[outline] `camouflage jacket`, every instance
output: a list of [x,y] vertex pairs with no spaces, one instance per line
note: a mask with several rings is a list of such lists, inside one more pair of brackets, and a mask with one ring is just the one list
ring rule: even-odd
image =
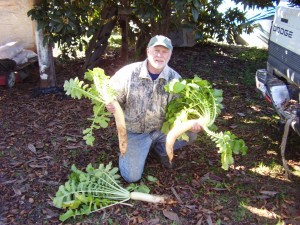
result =
[[118,92],[118,100],[124,111],[126,124],[126,128],[130,131],[136,133],[148,133],[154,130],[160,130],[164,121],[166,104],[171,101],[174,96],[164,90],[164,86],[173,79],[177,79],[182,77],[178,73],[168,66],[166,66],[155,81],[152,80],[148,72],[147,65],[147,59],[146,61],[133,63],[126,66],[117,71],[114,76],[110,79],[113,87]]

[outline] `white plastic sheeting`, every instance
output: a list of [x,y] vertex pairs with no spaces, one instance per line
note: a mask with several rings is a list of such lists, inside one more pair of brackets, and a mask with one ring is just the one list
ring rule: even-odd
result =
[[27,12],[31,9],[33,4],[33,0],[0,0],[0,45],[3,45],[9,42],[13,42],[15,41],[21,44],[23,48],[29,49],[35,51],[36,47],[35,46],[35,36],[34,23],[30,20],[32,19],[27,16]]

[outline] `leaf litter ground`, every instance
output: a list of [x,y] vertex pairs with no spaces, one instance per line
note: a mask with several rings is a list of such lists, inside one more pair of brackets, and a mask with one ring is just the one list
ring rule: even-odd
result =
[[[150,152],[143,178],[139,183],[147,185],[153,194],[171,196],[178,203],[169,205],[157,205],[140,202],[131,202],[134,207],[122,206],[115,206],[91,215],[68,220],[66,224],[213,224],[281,224],[300,224],[299,186],[300,182],[300,138],[292,132],[286,148],[286,157],[293,174],[291,180],[285,179],[281,160],[280,149],[282,130],[278,129],[274,110],[262,99],[255,89],[255,69],[264,68],[266,62],[244,59],[236,56],[248,51],[247,48],[210,44],[196,46],[192,48],[175,48],[170,65],[186,78],[192,77],[196,74],[209,81],[216,87],[224,90],[224,110],[216,123],[220,130],[229,130],[245,141],[249,149],[247,156],[235,156],[235,164],[227,171],[220,169],[220,158],[215,147],[207,137],[199,135],[198,141],[176,153],[175,158],[176,168],[172,170],[163,169],[154,156]],[[83,170],[89,162],[95,165],[111,162],[117,167],[118,155],[118,142],[113,119],[109,128],[97,131],[97,139],[94,147],[86,146],[82,138],[82,130],[90,125],[88,119],[92,112],[88,101],[71,99],[58,90],[54,93],[46,94],[37,93],[38,81],[37,70],[21,83],[17,83],[11,90],[0,86],[0,207],[0,224],[61,224],[57,218],[63,211],[54,208],[51,200],[60,185],[66,181],[72,164]],[[64,80],[76,77],[84,61],[76,60],[66,63],[56,63],[56,70],[58,87],[62,87]],[[108,54],[100,66],[111,76],[123,64],[115,54]],[[157,179],[147,179],[148,175]],[[124,182],[124,188],[128,185]]]

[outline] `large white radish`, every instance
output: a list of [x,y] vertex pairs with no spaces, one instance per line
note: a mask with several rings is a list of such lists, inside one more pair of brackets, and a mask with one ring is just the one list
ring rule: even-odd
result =
[[127,147],[127,137],[125,119],[124,114],[122,109],[118,101],[115,100],[111,102],[115,110],[113,114],[114,115],[117,129],[119,144],[120,152],[122,156],[126,153]]
[[166,139],[166,150],[170,163],[173,159],[174,155],[173,150],[174,144],[177,138],[185,132],[189,130],[193,127],[195,123],[198,123],[199,125],[203,124],[203,119],[199,118],[201,119],[195,119],[186,121],[178,125],[173,127],[168,133]]

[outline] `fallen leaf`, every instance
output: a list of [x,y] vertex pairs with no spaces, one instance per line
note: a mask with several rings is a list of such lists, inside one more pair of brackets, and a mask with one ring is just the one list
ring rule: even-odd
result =
[[203,220],[203,217],[201,217],[198,221],[196,225],[201,225]]
[[13,162],[9,164],[13,167],[18,167],[24,164],[24,162]]
[[202,208],[204,209],[201,209],[202,212],[206,214],[213,214],[214,212],[208,209]]
[[225,216],[223,219],[225,221],[229,221],[230,219],[229,218]]
[[277,193],[278,195],[278,192],[272,191],[260,191],[260,193],[264,195],[275,196]]
[[55,181],[51,181],[50,179],[50,181],[44,180],[39,180],[40,183],[46,184],[50,186],[55,186],[59,185],[59,182]]
[[40,149],[44,147],[44,143],[41,141],[37,141],[36,144],[36,148],[39,149]]
[[178,215],[175,213],[171,211],[165,210],[163,210],[163,212],[164,216],[173,221],[175,221],[179,222],[180,221]]
[[18,188],[14,186],[12,187],[14,192],[15,192],[16,195],[21,195],[22,193],[21,189]]
[[264,195],[260,195],[256,196],[251,196],[251,198],[260,199],[266,199],[270,198],[270,196]]
[[222,205],[218,205],[213,209],[217,211],[223,209],[223,206]]
[[50,219],[49,218],[57,217],[59,214],[55,212],[50,209],[46,208],[44,208],[43,210],[42,208],[43,214],[46,214],[46,218]]
[[144,219],[140,216],[138,216],[137,219],[138,223],[140,224],[144,222]]
[[30,143],[29,143],[27,147],[28,147],[29,150],[35,154],[36,154],[36,149],[34,145]]
[[206,215],[206,220],[209,225],[213,225],[213,223],[210,215]]
[[182,204],[183,203],[180,197],[176,191],[172,186],[171,189],[171,190],[180,204]]
[[223,188],[217,188],[216,187],[212,188],[213,190],[220,191],[227,191],[229,189]]
[[79,144],[75,145],[69,145],[65,146],[67,150],[68,149],[71,150],[81,148],[79,147],[83,147]]
[[296,204],[295,203],[295,202],[290,200],[284,199],[283,199],[285,203],[292,205]]
[[160,222],[159,218],[155,218],[148,221],[148,223],[150,225],[155,225],[159,224],[159,220]]
[[36,122],[35,120],[33,123],[34,128],[39,128],[39,126]]
[[16,182],[16,179],[12,180],[10,180],[1,182],[1,184],[6,185],[7,184],[11,184]]
[[53,157],[49,156],[44,156],[39,158],[40,160],[44,159],[49,160],[53,160]]
[[44,168],[48,166],[44,165],[41,165],[33,163],[27,164],[30,166],[28,167],[35,168]]

